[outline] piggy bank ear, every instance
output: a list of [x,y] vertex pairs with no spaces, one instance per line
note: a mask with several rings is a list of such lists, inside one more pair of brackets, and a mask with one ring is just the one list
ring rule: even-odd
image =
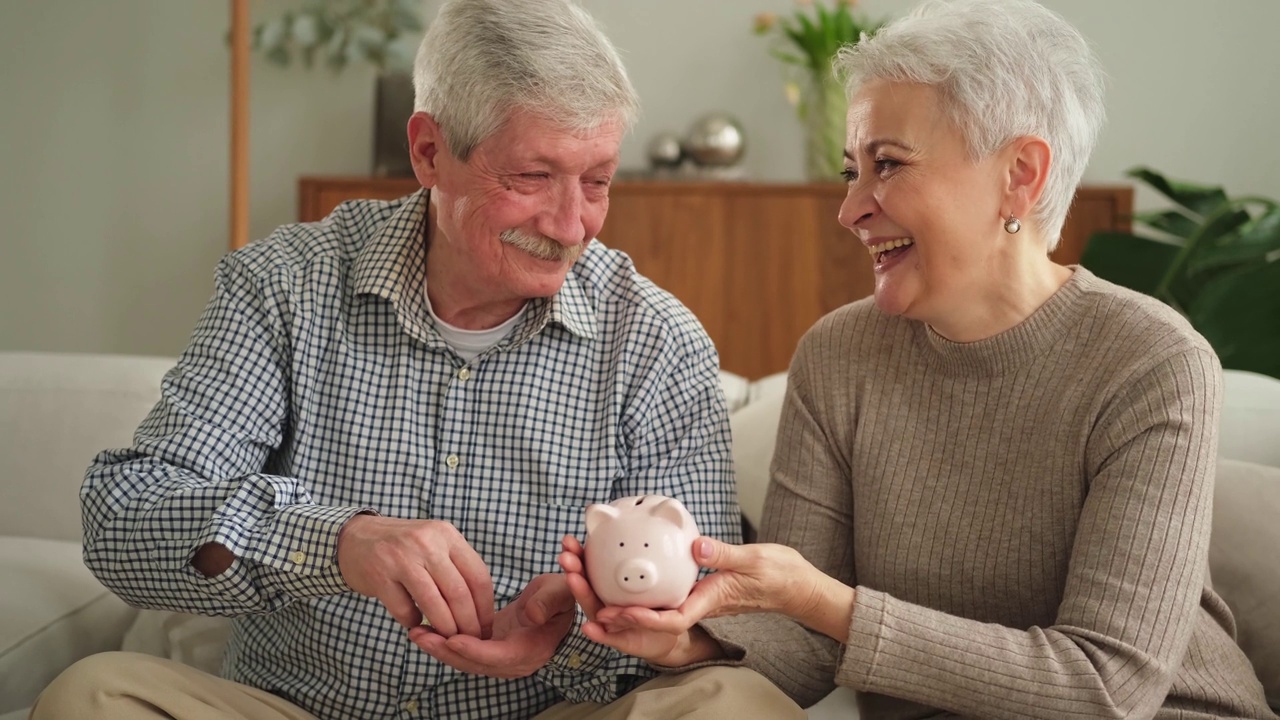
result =
[[681,503],[677,499],[665,498],[650,506],[648,510],[649,515],[666,521],[684,530],[692,530],[689,526],[691,518]]
[[604,523],[619,516],[620,512],[617,508],[607,504],[594,504],[587,507],[585,514],[585,522],[588,535],[593,532]]

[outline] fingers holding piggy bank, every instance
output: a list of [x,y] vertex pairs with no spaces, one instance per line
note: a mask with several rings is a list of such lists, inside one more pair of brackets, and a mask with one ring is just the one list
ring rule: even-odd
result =
[[699,567],[692,554],[692,543],[699,535],[694,519],[679,500],[658,495],[624,497],[609,504],[594,504],[585,509],[587,535],[584,548],[586,576],[596,594],[606,605],[639,606],[657,609],[676,608],[686,599],[697,579]]

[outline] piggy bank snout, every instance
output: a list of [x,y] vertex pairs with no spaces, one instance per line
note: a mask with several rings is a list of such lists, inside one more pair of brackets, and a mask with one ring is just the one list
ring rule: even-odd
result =
[[620,588],[630,593],[640,593],[656,586],[658,582],[658,569],[652,561],[641,558],[633,558],[620,563],[615,573],[615,580]]
[[610,606],[640,606],[652,608],[676,608],[686,599],[697,578],[698,566],[689,548],[699,533],[693,518],[678,500],[654,495],[624,497],[607,505],[599,504],[588,506],[585,515],[587,535],[584,545],[583,565],[587,577],[600,600]]

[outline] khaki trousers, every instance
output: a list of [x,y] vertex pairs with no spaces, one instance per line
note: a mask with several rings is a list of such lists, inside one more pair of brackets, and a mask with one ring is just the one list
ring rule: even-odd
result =
[[[86,657],[63,672],[44,690],[32,712],[31,720],[139,720],[165,718],[187,720],[316,720],[315,716],[270,693],[206,673],[174,661],[134,653],[112,652]],[[658,676],[617,701],[606,705],[561,703],[538,715],[536,720],[667,720],[672,718],[741,720],[745,718],[804,719],[806,714],[775,686],[754,671],[737,667],[707,667],[681,674]]]

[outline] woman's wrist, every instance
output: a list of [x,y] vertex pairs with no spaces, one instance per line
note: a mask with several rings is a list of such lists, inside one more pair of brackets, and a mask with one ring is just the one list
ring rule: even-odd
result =
[[688,630],[682,641],[667,658],[668,662],[660,663],[669,667],[680,667],[727,657],[723,647],[699,625],[695,625]]
[[792,608],[783,608],[783,613],[812,629],[822,633],[840,642],[847,640],[855,604],[856,594],[855,589],[814,569],[816,576],[809,592],[795,594],[796,602]]

